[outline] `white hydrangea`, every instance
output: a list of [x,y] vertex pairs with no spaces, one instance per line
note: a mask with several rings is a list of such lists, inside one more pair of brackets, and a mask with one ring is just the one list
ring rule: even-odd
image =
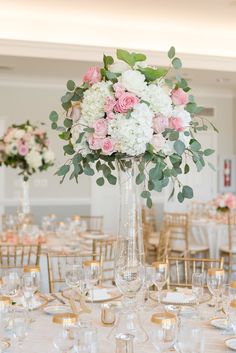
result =
[[55,156],[53,151],[49,149],[45,149],[43,154],[43,158],[46,164],[47,163],[53,163],[55,159]]
[[[85,156],[92,151],[88,148],[88,144],[86,141],[86,132],[85,135],[83,137],[81,142],[79,143],[77,142],[81,133],[82,131],[83,133],[84,126],[80,125],[81,124],[76,124],[71,130],[72,137],[71,138],[71,142],[75,151],[78,152],[79,152],[84,156]],[[81,122],[82,124],[82,121]]]
[[148,85],[142,95],[142,99],[150,103],[150,106],[154,113],[156,114],[160,113],[167,117],[171,116],[172,108],[172,103],[171,99],[167,93],[163,90],[163,88],[158,85],[154,84],[150,84],[149,87]]
[[179,106],[176,106],[173,110],[171,116],[173,117],[177,117],[181,119],[184,128],[189,127],[191,121],[191,117],[190,113],[186,111],[183,107]]
[[35,150],[31,150],[28,154],[27,153],[26,160],[29,165],[32,169],[38,169],[42,164],[42,156],[39,152]]
[[128,70],[124,72],[123,72],[119,80],[119,81],[124,88],[130,92],[135,94],[140,97],[146,89],[147,85],[145,81],[145,76],[138,71],[132,70]]
[[134,109],[129,118],[128,118],[123,114],[117,114],[115,118],[110,121],[109,128],[109,133],[111,137],[115,142],[115,147],[118,152],[125,153],[131,156],[139,155],[145,152],[146,148],[146,144],[150,142],[152,138],[153,134],[152,123],[153,113],[145,103],[140,103],[135,106]]
[[25,134],[25,130],[21,129],[15,129],[14,137],[17,139],[19,139],[23,138]]
[[104,117],[104,106],[106,97],[111,96],[112,96],[111,86],[111,82],[108,82],[102,81],[97,83],[96,83],[89,88],[84,94],[83,102],[81,104],[81,111],[84,122],[85,121],[86,125],[92,126],[95,121],[99,119]]
[[17,143],[13,141],[14,142],[8,143],[6,145],[5,150],[6,154],[12,155],[16,155],[18,152]]

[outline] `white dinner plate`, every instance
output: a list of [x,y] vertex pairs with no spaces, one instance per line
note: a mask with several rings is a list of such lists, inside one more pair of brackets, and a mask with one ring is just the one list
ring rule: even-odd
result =
[[236,337],[232,337],[225,340],[225,342],[226,346],[231,349],[235,351],[236,351]]
[[211,320],[210,323],[213,327],[220,329],[226,329],[227,327],[227,320],[224,318],[215,318]]
[[[102,288],[98,288],[94,289],[94,293],[93,302],[100,303],[104,302],[109,301],[120,298],[122,294],[119,291],[116,287],[106,287]],[[63,296],[67,299],[69,299],[70,298],[72,293],[71,289],[65,289],[62,293]],[[91,295],[90,295],[86,297],[86,302],[91,302],[92,300]],[[75,295],[73,299],[78,300]]]
[[71,310],[70,306],[66,305],[47,305],[49,306],[45,306],[43,309],[44,312],[49,315],[63,314],[66,313],[71,312]]

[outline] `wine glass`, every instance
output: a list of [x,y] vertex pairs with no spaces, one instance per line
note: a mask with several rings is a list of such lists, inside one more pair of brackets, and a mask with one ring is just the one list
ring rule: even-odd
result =
[[97,284],[98,284],[100,277],[101,269],[99,261],[91,260],[93,261],[87,260],[88,261],[84,261],[83,265],[85,273],[85,278],[89,288],[91,285],[91,300],[93,304],[94,298],[94,289]]
[[153,304],[153,301],[150,300],[150,288],[154,283],[154,278],[155,270],[153,266],[149,265],[145,265],[145,307],[153,306],[150,304]]
[[230,323],[230,317],[229,313],[231,300],[233,299],[231,292],[231,288],[229,284],[225,284],[223,285],[222,294],[222,301],[223,309],[225,313],[226,317],[226,327],[224,331],[222,333],[223,335],[227,335],[231,334],[232,329],[232,325]]
[[151,321],[152,322],[151,326],[150,335],[151,341],[155,348],[161,353],[167,352],[174,344],[176,339],[177,333],[177,319],[175,315],[170,313],[164,312],[163,313],[159,313],[153,314]]
[[196,304],[196,305],[197,312],[199,307],[201,297],[203,296],[204,284],[204,279],[205,281],[204,274],[205,273],[193,273],[192,276],[192,292],[195,298]]
[[219,300],[221,293],[222,295],[222,290],[224,282],[224,271],[223,269],[211,268],[209,270],[208,268],[207,279],[207,284],[208,288],[214,299],[215,303],[215,311],[217,312],[220,310],[219,305]]
[[158,289],[157,294],[158,304],[160,304],[161,300],[161,296],[162,290],[168,279],[168,265],[167,263],[159,262],[155,262],[151,265],[154,267],[154,276],[153,281],[157,288]]
[[23,308],[14,308],[12,324],[12,334],[13,338],[14,346],[19,347],[21,350],[23,347],[23,343],[28,334],[28,318],[27,311]]
[[87,287],[87,281],[86,281],[84,268],[79,264],[68,264],[66,265],[65,274],[65,279],[66,283],[72,290],[72,295],[74,292],[75,296],[77,294],[77,290],[79,287],[81,294],[82,292],[83,294]]
[[25,301],[26,301],[27,308],[28,310],[32,310],[33,306],[32,300],[34,295],[37,291],[39,289],[40,281],[39,273],[35,272],[28,272],[30,273],[25,273],[22,278],[22,289]]

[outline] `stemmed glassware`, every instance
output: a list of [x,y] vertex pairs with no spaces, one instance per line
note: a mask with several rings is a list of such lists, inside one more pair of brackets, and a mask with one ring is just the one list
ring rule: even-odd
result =
[[224,331],[221,333],[224,335],[228,335],[232,333],[232,326],[230,322],[230,316],[229,312],[230,310],[230,305],[231,301],[233,298],[231,290],[231,286],[229,284],[225,284],[223,285],[222,294],[222,303],[223,309],[225,313],[226,317],[226,327]]
[[[73,300],[73,292],[75,294],[74,295],[78,295],[85,294],[88,288],[88,279],[86,279],[86,276],[85,271],[81,264],[68,264],[66,265],[65,274],[65,279],[66,283],[72,290],[71,300]],[[78,289],[79,291],[81,293],[78,293]]]
[[150,300],[150,288],[154,283],[154,279],[155,269],[154,267],[150,265],[146,265],[145,268],[145,303],[145,307],[152,307],[153,305],[153,301]]
[[91,300],[93,304],[94,298],[94,289],[97,284],[98,284],[101,276],[101,269],[100,262],[95,260],[86,260],[88,261],[84,261],[83,265],[85,273],[85,278],[87,283],[86,283],[88,288],[91,287]]
[[163,288],[167,282],[168,278],[168,264],[164,262],[155,262],[151,265],[154,267],[154,276],[153,281],[157,288],[157,296],[158,304],[162,303],[161,302],[161,296]]
[[195,298],[197,312],[198,312],[199,304],[200,304],[200,300],[203,295],[204,287],[204,282],[205,280],[204,273],[193,273],[192,276],[192,292]]
[[208,268],[207,279],[207,284],[208,288],[214,299],[215,303],[215,308],[216,314],[220,309],[219,303],[220,295],[221,297],[224,281],[224,270],[222,269],[214,268],[210,268],[209,270]]

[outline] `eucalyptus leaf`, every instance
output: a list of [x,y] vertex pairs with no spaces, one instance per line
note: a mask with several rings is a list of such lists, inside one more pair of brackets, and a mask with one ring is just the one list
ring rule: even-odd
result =
[[175,49],[173,46],[169,49],[168,54],[169,59],[173,59],[175,56]]
[[74,81],[72,80],[68,80],[67,83],[67,88],[69,91],[73,91],[75,89],[76,85]]
[[57,122],[59,117],[57,112],[56,111],[52,111],[49,116],[49,118],[51,121],[52,122]]
[[101,177],[96,180],[97,185],[102,186],[104,185],[105,181],[103,177]]
[[70,169],[70,165],[65,165],[61,166],[59,170],[58,170],[56,174],[59,176],[64,176],[68,173]]
[[174,148],[178,155],[182,155],[185,150],[185,144],[180,140],[178,140],[174,142]]
[[180,59],[176,57],[172,60],[172,64],[175,69],[178,70],[182,67],[182,63]]
[[215,151],[214,150],[209,148],[210,149],[205,149],[203,153],[204,153],[204,156],[208,156],[212,155]]

